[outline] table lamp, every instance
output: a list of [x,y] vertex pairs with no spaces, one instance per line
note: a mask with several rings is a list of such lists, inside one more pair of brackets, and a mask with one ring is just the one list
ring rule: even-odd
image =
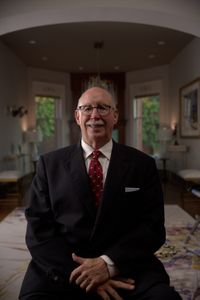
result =
[[170,140],[171,142],[172,136],[172,130],[170,126],[166,125],[160,125],[158,132],[158,139],[160,142],[160,156],[161,158],[165,158],[166,156],[167,148],[167,144]]
[[31,157],[32,161],[37,161],[39,157],[38,150],[38,144],[43,141],[43,136],[40,128],[36,128],[38,129],[31,129],[26,131],[25,134],[25,141],[31,145]]

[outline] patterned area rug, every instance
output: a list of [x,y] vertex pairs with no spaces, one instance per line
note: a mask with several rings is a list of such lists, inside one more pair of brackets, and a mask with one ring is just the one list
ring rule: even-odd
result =
[[193,235],[190,236],[190,239],[186,245],[185,242],[187,235],[188,237],[192,228],[191,225],[187,227],[175,227],[167,228],[167,238],[166,242],[160,250],[156,254],[160,259],[163,263],[170,277],[171,281],[171,285],[175,287],[182,297],[183,300],[200,299],[200,230],[196,231]]
[[[179,207],[175,205],[166,205],[165,209],[166,221],[167,239],[165,244],[156,254],[164,264],[166,269],[170,276],[172,284],[180,294],[183,300],[200,300],[200,224],[196,232],[189,237],[188,243],[184,243],[194,223],[194,219],[191,217]],[[14,300],[18,299],[19,292],[21,285],[30,257],[30,256],[25,244],[25,238],[26,222],[23,208],[16,209],[3,220],[0,224],[0,300]]]
[[14,300],[18,299],[19,292],[21,285],[30,257],[29,253],[25,245],[25,239],[26,221],[24,215],[24,209],[15,209],[12,213],[7,216],[0,224],[0,287],[0,300]]

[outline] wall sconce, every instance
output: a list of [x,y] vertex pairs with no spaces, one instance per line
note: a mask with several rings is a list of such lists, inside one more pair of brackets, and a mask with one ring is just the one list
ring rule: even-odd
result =
[[15,106],[7,106],[7,114],[12,116],[13,117],[19,116],[21,118],[28,113],[28,110],[23,106],[19,106],[18,108]]

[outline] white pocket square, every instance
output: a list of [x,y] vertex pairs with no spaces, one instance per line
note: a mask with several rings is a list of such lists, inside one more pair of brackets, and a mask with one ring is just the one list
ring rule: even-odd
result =
[[125,192],[133,192],[138,191],[141,189],[137,187],[125,187]]

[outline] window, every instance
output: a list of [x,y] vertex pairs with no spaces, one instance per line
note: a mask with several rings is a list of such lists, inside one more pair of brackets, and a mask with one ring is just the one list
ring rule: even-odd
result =
[[134,136],[134,146],[139,149],[149,154],[156,154],[159,150],[158,136],[159,120],[159,112],[160,104],[158,94],[153,96],[139,97],[133,99],[133,124],[134,128],[133,132]]
[[58,140],[61,118],[59,115],[60,108],[61,104],[60,98],[48,96],[37,96],[35,97],[36,109],[36,127],[38,127],[41,129],[43,137],[43,141],[42,142],[39,146],[39,153],[46,152],[53,150],[58,147]]
[[35,97],[36,107],[36,127],[40,127],[41,130],[44,138],[48,139],[53,137],[55,133],[55,99],[51,97],[41,96],[37,96]]

